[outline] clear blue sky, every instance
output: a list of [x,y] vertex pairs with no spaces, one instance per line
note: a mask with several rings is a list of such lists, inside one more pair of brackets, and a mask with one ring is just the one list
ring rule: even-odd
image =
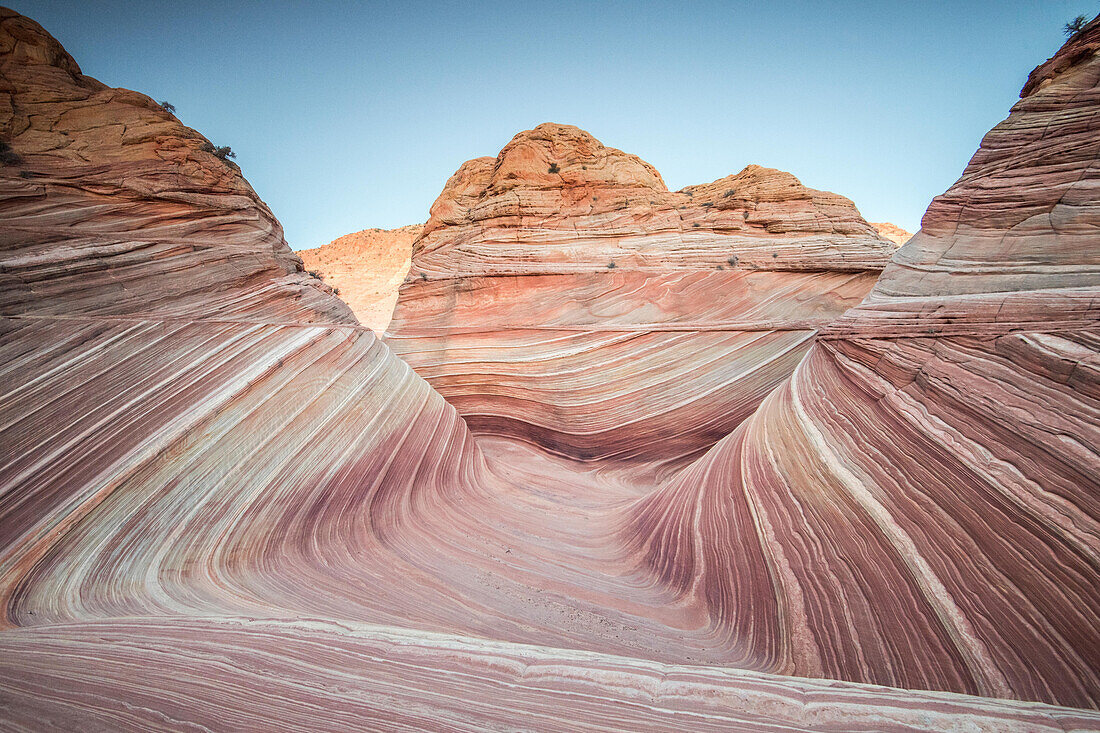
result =
[[1029,71],[1063,43],[1062,25],[1079,13],[1092,17],[1100,8],[1095,0],[992,2],[570,2],[206,2],[7,0],[8,5],[38,21],[65,45],[89,76],[175,103],[179,118],[218,144],[231,144],[248,179],[281,220],[292,248],[315,247],[349,231],[421,222],[447,178],[465,159],[495,154],[515,133],[546,121],[579,125],[607,144],[638,155],[658,167],[671,189],[716,179],[754,163],[789,170],[808,185],[852,197],[866,218],[916,229],[927,203],[956,179],[985,132],[1006,115]]

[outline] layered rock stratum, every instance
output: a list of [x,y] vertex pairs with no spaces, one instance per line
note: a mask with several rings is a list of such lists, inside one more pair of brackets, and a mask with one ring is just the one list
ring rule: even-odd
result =
[[795,366],[808,349],[815,330],[861,301],[894,250],[843,196],[806,188],[791,174],[754,165],[710,184],[669,192],[657,170],[639,158],[608,147],[577,127],[547,123],[516,135],[497,157],[468,160],[448,181],[414,247],[412,264],[386,337],[391,347],[458,409],[474,433],[523,438],[538,447],[576,460],[646,460],[681,465],[731,432]]
[[826,323],[805,359],[735,429],[686,467],[662,477],[547,450],[526,436],[475,435],[455,408],[393,353],[287,250],[274,219],[235,169],[205,152],[206,141],[140,95],[94,83],[43,29],[12,11],[0,10],[0,122],[12,149],[0,171],[0,270],[6,287],[0,313],[0,723],[11,729],[480,729],[511,726],[553,730],[1086,730],[1100,727],[1097,436],[1097,254],[1100,59],[1079,49],[1100,39],[1097,20],[1045,65],[1006,121],[992,131],[956,186],[930,208],[923,230],[898,253],[865,303]]
[[297,251],[308,271],[316,273],[348,304],[360,322],[380,334],[384,332],[390,321],[396,304],[399,288],[409,270],[413,242],[421,233],[423,225],[412,225],[390,230],[368,229],[342,236],[321,247]]

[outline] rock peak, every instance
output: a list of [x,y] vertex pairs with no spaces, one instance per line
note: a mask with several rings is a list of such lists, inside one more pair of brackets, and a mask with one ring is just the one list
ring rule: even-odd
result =
[[1059,50],[1055,55],[1032,71],[1020,93],[1020,98],[1025,98],[1052,83],[1055,78],[1094,57],[1100,50],[1100,15],[1098,15],[1081,30],[1073,35]]
[[535,128],[516,134],[495,159],[487,191],[499,194],[519,187],[542,188],[595,185],[647,189],[663,192],[668,188],[655,168],[637,156],[604,145],[591,134],[575,126],[544,122]]
[[4,55],[10,63],[25,65],[51,66],[66,72],[75,79],[85,81],[79,65],[60,43],[36,22],[6,7],[0,7],[0,54]]
[[[515,135],[496,157],[475,158],[464,163],[449,180],[431,208],[430,217],[414,249],[415,277],[605,270],[609,261],[635,269],[682,269],[728,267],[731,260],[755,269],[816,270],[830,269],[879,270],[895,248],[861,217],[853,202],[841,195],[807,188],[791,173],[754,164],[719,180],[670,192],[659,172],[642,158],[605,145],[585,130],[569,125],[544,123]],[[663,235],[664,247],[651,251],[618,246],[634,235]],[[739,251],[747,237],[757,244],[775,245],[782,236],[784,246],[754,253]],[[522,254],[481,251],[514,245],[530,250]]]

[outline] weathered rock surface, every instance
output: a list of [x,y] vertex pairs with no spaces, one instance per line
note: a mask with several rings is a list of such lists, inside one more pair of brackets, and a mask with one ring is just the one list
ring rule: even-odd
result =
[[889,222],[873,223],[871,224],[881,236],[893,242],[900,247],[905,244],[912,235],[911,233]]
[[605,146],[585,131],[572,126],[547,123],[516,135],[497,157],[470,159],[452,176],[431,209],[431,215],[415,245],[411,278],[450,279],[479,276],[599,272],[612,264],[620,268],[666,273],[670,270],[727,267],[761,270],[878,272],[893,250],[861,216],[851,201],[841,196],[806,188],[791,174],[754,165],[714,182],[670,193],[656,170],[637,157]]
[[369,229],[343,236],[321,247],[297,251],[308,271],[318,272],[324,281],[335,288],[340,296],[351,308],[360,322],[380,334],[384,332],[390,321],[395,307],[399,288],[409,270],[413,242],[421,233],[423,225],[411,225],[391,230]]
[[0,95],[0,136],[23,162],[5,166],[0,181],[4,222],[0,242],[4,258],[0,279],[0,310],[3,314],[116,316],[138,311],[168,317],[219,316],[229,318],[277,317],[285,320],[355,322],[346,306],[326,294],[329,289],[302,272],[303,266],[284,241],[281,226],[233,165],[214,156],[211,144],[143,94],[108,87],[84,75],[64,49],[38,26],[5,9],[0,45],[3,62]]
[[558,454],[588,460],[614,458],[682,463],[732,431],[799,362],[817,329],[864,298],[892,249],[842,196],[805,188],[791,174],[756,166],[709,184],[669,193],[657,170],[637,157],[606,146],[575,126],[545,124],[517,135],[496,157],[467,161],[447,183],[414,247],[413,263],[387,336],[389,344],[457,408],[475,433],[519,437]]
[[746,660],[799,675],[838,677],[909,687],[948,689],[1093,707],[1100,702],[1100,300],[1100,56],[1077,53],[1100,39],[1098,20],[1035,72],[1009,117],[990,132],[957,183],[929,207],[921,230],[894,257],[865,303],[831,324],[792,376],[739,429],[662,489],[638,502],[622,531],[677,602],[697,604],[717,632],[742,640]]
[[[452,728],[898,730],[1085,730],[1100,726],[1100,714],[1002,698],[1097,707],[1097,477],[1096,285],[909,297],[883,291],[829,326],[790,380],[696,463],[658,483],[635,459],[615,469],[542,451],[528,440],[471,434],[460,414],[314,279],[301,276],[270,215],[235,171],[216,158],[191,167],[156,149],[131,168],[127,145],[107,146],[98,127],[83,128],[65,101],[98,86],[34,22],[0,10],[0,76],[15,114],[37,96],[33,124],[52,135],[12,138],[23,164],[0,166],[0,270],[22,293],[0,304],[0,717],[3,727],[132,730],[234,727],[255,729]],[[1007,124],[1029,130],[1028,116],[1044,110],[1047,134],[1021,138],[1012,162],[1025,177],[1074,166],[1083,182],[1099,157],[1093,147],[1061,144],[1073,126],[1096,120],[1097,59],[1089,57],[1020,103]],[[667,306],[606,315],[618,328],[688,317]],[[738,310],[762,320],[788,316],[780,299],[753,299],[750,287]],[[129,115],[133,93],[115,90],[96,119]],[[193,133],[167,118],[158,134],[172,152]],[[88,160],[49,166],[57,138]],[[985,698],[870,686],[867,682],[991,695]],[[785,268],[768,275],[796,278],[815,274]],[[1097,245],[1070,239],[1083,259]],[[665,276],[712,275],[688,266]],[[1094,196],[1081,215],[1095,222]]]
[[[1017,733],[1060,733],[1093,729],[1098,717],[1090,711],[938,693],[925,693],[695,666],[674,666],[628,658],[397,629],[300,620],[276,621],[235,618],[144,618],[27,629],[0,635],[0,694],[26,702],[10,710],[9,723],[35,729],[45,720],[68,730],[147,730],[188,726],[217,730],[303,731],[422,730],[479,731],[506,726],[551,731],[778,731],[849,732],[855,730],[896,731],[960,730]],[[90,698],[96,704],[73,706],[72,700]]]

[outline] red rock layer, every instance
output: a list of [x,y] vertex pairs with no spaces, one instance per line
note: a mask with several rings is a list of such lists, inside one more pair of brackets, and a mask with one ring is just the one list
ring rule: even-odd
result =
[[554,453],[585,460],[639,458],[676,464],[700,453],[736,427],[803,356],[816,329],[863,299],[892,249],[842,196],[805,188],[790,174],[755,166],[713,183],[669,193],[657,171],[639,158],[605,146],[578,127],[546,124],[517,135],[496,157],[470,160],[449,180],[414,248],[413,264],[387,335],[390,346],[457,407],[475,433],[519,437]]
[[714,269],[879,271],[893,250],[860,215],[850,200],[832,193],[807,189],[791,174],[754,165],[717,181],[669,193],[657,170],[637,157],[603,145],[587,132],[571,126],[548,123],[518,134],[495,158],[470,159],[452,176],[433,206],[422,236],[414,246],[411,279],[528,274],[590,273],[614,266],[633,270]]
[[895,255],[867,302],[831,324],[793,375],[739,429],[664,488],[637,503],[623,531],[651,573],[683,602],[696,603],[720,632],[744,640],[746,658],[773,670],[910,687],[946,689],[1091,707],[1100,703],[1100,371],[1100,195],[1100,57],[1076,52],[1100,39],[1100,22],[1095,21],[1035,74],[1008,118],[989,133],[957,184],[930,206],[921,231]]
[[384,332],[390,321],[395,307],[399,288],[409,270],[412,245],[423,229],[422,225],[411,225],[392,230],[369,229],[346,235],[318,248],[298,251],[308,271],[314,272],[334,287],[337,293],[351,308],[360,322],[380,334]]
[[[273,264],[240,273],[230,262],[282,262],[269,226],[252,231],[241,222],[273,222],[255,199],[222,221],[219,193],[204,197],[180,230],[80,281],[52,264],[47,288],[0,309],[0,724],[6,727],[182,729],[189,726],[318,729],[428,727],[861,729],[1050,729],[1100,726],[1097,712],[768,675],[791,672],[1095,705],[1094,598],[1096,579],[1095,489],[1079,446],[1089,446],[1080,404],[1094,397],[1088,371],[1052,354],[1096,352],[1077,326],[1054,335],[1036,328],[984,351],[982,337],[849,337],[836,325],[789,382],[702,460],[658,486],[652,473],[551,456],[524,441],[472,435],[458,412],[319,286]],[[31,248],[42,263],[88,264],[76,254],[96,220],[87,209],[93,180],[121,180],[122,153],[103,148],[61,183],[44,186],[34,218],[21,195],[0,195],[0,221],[20,220],[19,247],[0,254],[0,271]],[[4,10],[0,22],[0,74],[17,100],[28,85],[63,102],[39,107],[35,121],[80,146],[102,133],[71,126],[63,101],[85,82],[60,47],[32,22]],[[124,211],[139,227],[179,208],[156,195],[131,209],[116,185],[102,194],[103,229],[127,243]],[[606,315],[619,328],[691,325],[673,306]],[[194,267],[173,273],[160,255],[199,231],[207,244]],[[762,322],[788,315],[781,301],[746,296],[738,311]],[[959,397],[978,378],[1004,386],[975,405]],[[13,145],[33,172],[46,151],[30,136]],[[177,191],[200,187],[167,159]],[[190,133],[173,121],[165,127],[165,144]],[[22,167],[4,165],[0,180],[18,183]],[[1046,302],[1050,293],[1017,293],[1025,303]],[[1025,322],[1039,311],[1029,307],[1002,322]]]

